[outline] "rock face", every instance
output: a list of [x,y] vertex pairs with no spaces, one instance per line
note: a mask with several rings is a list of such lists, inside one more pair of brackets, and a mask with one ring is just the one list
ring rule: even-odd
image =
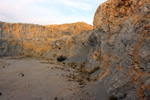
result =
[[119,24],[124,22],[130,18],[132,17],[134,18],[140,10],[141,9],[145,12],[149,10],[145,7],[145,6],[150,3],[150,1],[148,0],[109,0],[107,1],[98,7],[98,8],[95,14],[93,23],[94,27],[95,28],[96,28],[100,27],[105,28],[106,31],[112,31],[109,29],[114,29],[114,30],[118,31],[121,29],[117,26],[119,26]]
[[76,23],[69,24],[55,25],[45,25],[45,26],[50,28],[56,31],[55,33],[57,34],[58,32],[62,32],[63,35],[65,35],[65,32],[67,36],[67,33],[70,33],[70,35],[75,35],[80,33],[84,31],[91,30],[94,28],[92,26],[82,22],[78,22]]
[[73,26],[67,25],[61,26],[45,26],[22,24],[11,24],[0,22],[0,33],[1,37],[0,44],[0,56],[9,55],[16,55],[20,54],[36,56],[36,57],[55,58],[55,56],[63,55],[67,57],[69,62],[74,61],[79,64],[85,61],[87,70],[99,66],[98,74],[94,73],[98,78],[97,84],[93,85],[90,90],[97,95],[99,99],[107,99],[111,96],[115,98],[127,100],[150,100],[150,0],[108,0],[98,8],[95,14],[94,21],[94,25],[95,29],[91,30],[93,28],[88,25],[82,25],[81,22],[79,26],[75,26],[79,24],[73,24]]
[[[97,10],[95,14],[94,21],[94,27],[97,28],[98,32],[94,32],[92,36],[91,40],[95,41],[94,46],[93,46],[91,51],[95,51],[89,54],[94,56],[88,59],[88,62],[92,63],[91,64],[91,65],[95,64],[95,61],[98,63],[101,69],[100,72],[99,77],[99,85],[103,83],[104,84],[105,84],[100,90],[96,90],[100,92],[100,93],[105,92],[118,98],[123,98],[126,100],[149,100],[150,98],[150,42],[150,1],[148,0],[108,0],[100,6]],[[94,62],[93,59],[95,60]]]
[[[0,56],[19,55],[27,55],[39,57],[51,57],[52,55],[56,55],[55,53],[56,51],[57,55],[66,55],[66,54],[71,47],[72,45],[71,43],[72,37],[84,31],[93,29],[94,28],[90,25],[80,22],[71,24],[57,25],[48,25],[44,26],[29,24],[25,24],[17,23],[19,24],[13,23],[15,24],[0,22]],[[61,45],[66,45],[62,47]],[[66,56],[70,56],[69,54]]]

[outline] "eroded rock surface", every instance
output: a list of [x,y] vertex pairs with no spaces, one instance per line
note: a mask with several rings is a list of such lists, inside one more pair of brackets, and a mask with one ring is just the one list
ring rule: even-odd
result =
[[105,31],[108,31],[113,32],[111,31],[119,32],[120,30],[120,26],[118,25],[128,20],[132,17],[132,18],[137,16],[138,13],[142,11],[147,13],[148,9],[147,7],[150,2],[149,0],[107,0],[107,1],[100,5],[97,10],[95,14],[93,24],[95,29],[96,28],[101,27],[105,29]]
[[149,100],[150,98],[150,88],[149,90],[150,82],[150,31],[149,33],[150,27],[150,4],[149,0],[108,0],[108,1],[101,5],[100,6],[95,14],[94,21],[94,27],[97,28],[98,32],[94,32],[94,36],[97,37],[97,40],[99,44],[93,47],[92,51],[97,51],[100,53],[98,54],[93,52],[89,55],[93,55],[95,56],[88,60],[92,63],[91,65],[95,64],[96,63],[92,61],[96,59],[100,59],[96,62],[99,63],[101,70],[99,76],[99,84],[105,83],[102,85],[105,87],[100,88],[99,91],[101,93],[106,90],[106,91],[109,95],[113,95],[117,97],[118,98],[138,100]]
[[15,24],[0,22],[0,56],[19,55],[27,55],[39,57],[48,57],[63,55],[67,56],[71,56],[73,54],[69,54],[69,51],[72,47],[72,37],[81,33],[81,35],[83,31],[85,31],[93,29],[93,27],[92,26],[85,23],[80,22],[71,24],[57,25],[48,25],[44,26],[38,25],[29,24],[25,24],[17,23],[19,24],[13,23]]

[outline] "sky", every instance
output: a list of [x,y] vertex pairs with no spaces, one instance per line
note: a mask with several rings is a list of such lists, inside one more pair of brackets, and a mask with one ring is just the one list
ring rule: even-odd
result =
[[62,24],[67,23],[84,22],[92,25],[95,12],[99,5],[108,0],[0,0],[0,21],[14,23],[30,23],[43,25]]

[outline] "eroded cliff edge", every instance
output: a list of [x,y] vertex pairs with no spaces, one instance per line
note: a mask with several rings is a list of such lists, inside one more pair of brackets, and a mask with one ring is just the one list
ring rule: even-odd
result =
[[83,31],[85,31],[93,29],[93,27],[92,26],[82,22],[74,23],[70,24],[56,25],[45,25],[45,26],[29,24],[14,23],[10,23],[0,22],[0,55],[3,56],[23,55],[38,57],[56,58],[52,56],[55,56],[64,55],[69,57],[73,54],[71,53],[70,55],[69,51],[72,47],[72,37],[81,33],[81,35]]
[[[30,25],[24,25],[25,28],[21,34],[23,36],[19,36],[18,34],[20,30],[19,28],[14,28],[7,32],[8,28],[13,24],[8,24],[9,27],[7,27],[7,23],[1,23],[0,28],[1,26],[1,39],[0,43],[1,47],[1,55],[10,55],[8,54],[18,55],[19,54],[30,55],[38,57],[54,58],[56,56],[62,55],[66,56],[70,62],[73,61],[79,64],[85,62],[86,68],[88,70],[98,67],[101,68],[91,75],[98,77],[97,84],[91,86],[89,89],[90,90],[97,95],[99,99],[107,99],[112,95],[117,98],[128,100],[128,99],[135,100],[150,100],[150,4],[149,0],[108,0],[98,8],[95,14],[94,21],[94,25],[95,29],[91,30],[90,31],[88,26],[87,31],[82,31],[77,34],[73,32],[71,28],[71,32],[63,32],[55,31],[54,33],[48,30],[53,27],[45,27],[37,25],[38,35],[35,32],[36,38],[34,38],[34,31],[28,32],[28,29],[31,29]],[[9,37],[11,33],[16,33],[15,38]],[[44,34],[45,31],[53,34]],[[16,26],[19,27],[19,24]]]

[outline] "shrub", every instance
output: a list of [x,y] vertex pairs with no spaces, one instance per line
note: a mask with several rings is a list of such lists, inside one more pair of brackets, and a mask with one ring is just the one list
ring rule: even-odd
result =
[[94,77],[93,79],[92,77],[92,81],[97,81],[98,77]]
[[58,55],[55,54],[52,56],[56,57]]
[[68,63],[69,66],[75,69],[77,66],[78,65],[74,62],[70,62],[72,63]]
[[89,74],[92,74],[101,68],[97,66],[97,67],[94,68],[89,71]]
[[91,81],[90,76],[91,75],[87,75],[83,77],[88,81]]
[[127,96],[126,92],[124,95],[119,97],[119,99],[123,99]]
[[119,99],[115,96],[113,95],[109,97],[109,100],[117,100]]
[[83,68],[79,71],[83,74],[88,74],[88,72],[86,68]]
[[81,78],[77,78],[76,81],[79,82],[83,82],[83,79]]
[[27,55],[24,57],[29,58],[33,58],[33,56],[31,55]]
[[57,57],[57,61],[60,62],[62,62],[66,60],[67,58],[67,57],[60,55],[62,56]]
[[84,62],[80,65],[80,69],[84,68],[85,66],[85,62]]

